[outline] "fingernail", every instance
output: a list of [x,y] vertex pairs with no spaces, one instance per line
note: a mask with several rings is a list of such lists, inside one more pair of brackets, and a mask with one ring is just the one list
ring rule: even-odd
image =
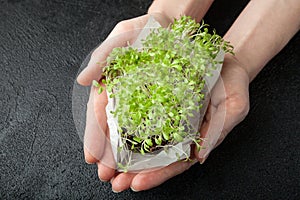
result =
[[200,164],[203,164],[205,162],[211,151],[211,150],[209,147],[208,150],[207,148],[205,152],[205,150],[201,152],[200,150],[199,155],[200,160],[201,158]]
[[200,164],[203,164],[206,160],[208,158],[203,158],[200,162]]
[[108,182],[108,180],[104,180],[99,177],[100,181],[103,182]]
[[205,155],[208,150],[207,148],[202,148],[198,153],[198,157],[200,158],[204,158]]
[[132,187],[130,187],[133,192],[139,192],[139,190],[137,190]]
[[120,193],[122,191],[116,191],[112,189],[113,192],[116,193]]
[[101,178],[101,175],[99,171],[98,172],[98,177],[101,182],[108,182],[110,180],[105,180]]
[[112,177],[110,181],[111,185],[115,177]]
[[203,157],[204,157],[205,160],[209,155],[212,149],[210,148],[208,148],[206,152]]

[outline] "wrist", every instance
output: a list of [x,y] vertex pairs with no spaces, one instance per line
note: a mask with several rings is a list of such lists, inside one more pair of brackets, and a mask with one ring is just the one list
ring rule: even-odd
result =
[[214,0],[154,0],[154,1],[150,7],[149,6],[148,13],[150,14],[157,13],[161,13],[167,17],[170,21],[172,21],[179,18],[183,15],[190,16],[196,20],[198,22],[200,21],[205,14],[209,8],[213,1]]
[[249,84],[251,82],[252,78],[251,72],[248,71],[248,66],[241,62],[237,56],[228,53],[226,54],[225,55],[223,64],[223,68],[231,68],[225,70],[234,70],[238,72],[239,72],[240,76],[239,78],[243,77],[243,80],[248,82],[246,83]]
[[224,37],[225,40],[230,42],[230,44],[234,46],[234,50],[235,56],[246,70],[251,82],[255,77],[263,68],[287,43],[299,29],[300,4],[298,0],[277,1],[273,0],[271,1],[250,1],[246,7],[228,31]]

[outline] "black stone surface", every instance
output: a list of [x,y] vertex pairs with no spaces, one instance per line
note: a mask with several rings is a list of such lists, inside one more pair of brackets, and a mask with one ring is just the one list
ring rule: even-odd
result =
[[[204,165],[197,164],[186,172],[149,191],[135,193],[129,190],[119,194],[112,193],[110,183],[100,183],[97,177],[96,166],[84,164],[82,144],[76,132],[72,117],[71,103],[72,86],[81,62],[90,51],[105,38],[118,21],[144,14],[151,1],[133,0],[129,1],[113,0],[55,0],[51,1],[43,0],[0,0],[0,154],[1,164],[0,199],[300,199],[300,93],[300,34],[298,33],[280,53],[270,62],[253,82],[250,87],[251,110],[246,119],[234,129],[222,144],[210,156]],[[223,35],[248,1],[232,1],[220,0],[215,2],[205,19],[207,23],[216,28]]]

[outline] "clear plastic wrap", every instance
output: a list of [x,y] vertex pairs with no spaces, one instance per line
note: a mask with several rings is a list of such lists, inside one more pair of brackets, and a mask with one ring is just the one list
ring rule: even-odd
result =
[[[189,138],[185,139],[181,142],[155,151],[154,152],[142,154],[133,152],[127,148],[118,148],[122,146],[126,146],[123,142],[121,137],[118,131],[118,120],[111,113],[111,111],[114,111],[117,105],[117,100],[113,98],[109,98],[110,94],[107,92],[108,99],[108,103],[106,107],[107,122],[109,130],[110,136],[110,141],[115,161],[117,164],[117,171],[137,171],[154,168],[166,166],[170,164],[179,160],[184,159],[190,156],[192,140]],[[212,76],[206,76],[205,79],[206,86],[204,91],[205,97],[202,103],[203,107],[199,111],[194,110],[194,117],[189,117],[190,123],[195,131],[199,130],[200,126],[206,111],[210,98],[209,94],[219,77],[222,66],[222,64],[217,64],[215,68],[211,72]],[[142,40],[146,38],[149,33],[154,29],[160,27],[160,24],[151,16],[144,28],[139,35],[132,47],[137,48],[142,48]],[[217,56],[216,60],[220,61],[224,61],[224,52],[221,50]]]

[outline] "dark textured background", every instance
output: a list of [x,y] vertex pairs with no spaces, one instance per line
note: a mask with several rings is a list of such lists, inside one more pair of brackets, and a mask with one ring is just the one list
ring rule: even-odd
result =
[[[6,1],[0,0],[0,132],[0,153],[1,164],[0,199],[52,199],[56,198],[65,199],[216,199],[277,199],[281,198],[300,199],[300,113],[299,109],[300,71],[300,34],[298,33],[282,51],[270,62],[253,82],[250,87],[251,109],[247,118],[233,130],[221,146],[214,151],[204,165],[197,164],[188,171],[149,191],[137,193],[130,191],[114,194],[109,183],[102,183],[98,180],[95,166],[84,164],[82,144],[76,132],[72,117],[71,105],[72,85],[81,63],[90,50],[103,40],[118,21],[145,13],[151,1],[133,0],[129,1],[73,0],[57,0],[53,1],[39,0],[16,0]],[[237,1],[217,0],[204,20],[217,29],[223,35],[248,1]]]

